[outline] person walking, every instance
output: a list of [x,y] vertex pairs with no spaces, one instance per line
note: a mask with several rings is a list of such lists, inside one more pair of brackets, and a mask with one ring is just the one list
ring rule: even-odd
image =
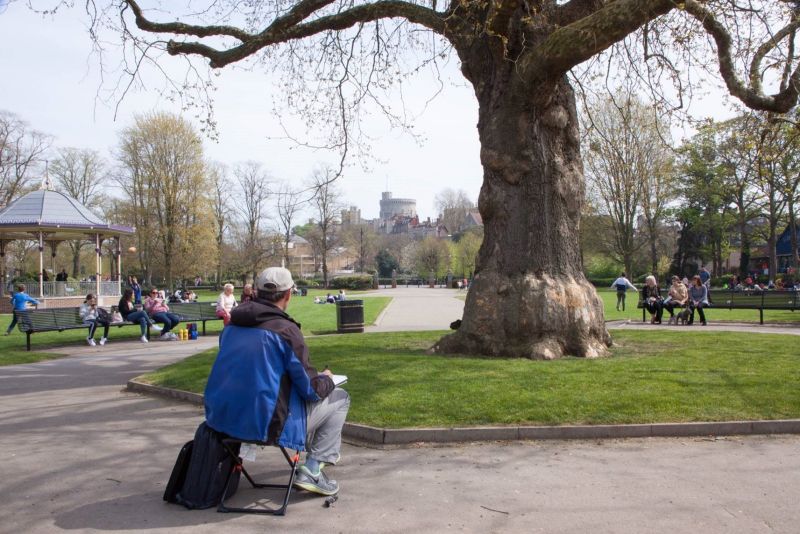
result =
[[39,301],[29,296],[26,292],[26,286],[20,283],[17,287],[17,292],[13,294],[10,300],[12,307],[12,320],[6,331],[5,335],[8,336],[12,332],[18,321],[17,312],[25,311],[28,307],[28,303],[38,307]]
[[98,307],[96,297],[91,293],[86,296],[85,300],[81,305],[79,309],[79,314],[83,322],[89,326],[89,330],[87,340],[88,346],[96,346],[94,335],[98,325],[103,326],[103,334],[98,344],[102,346],[107,343],[108,339],[110,321],[105,310],[101,311]]
[[611,287],[616,289],[617,302],[616,307],[616,311],[625,311],[625,307],[626,293],[627,289],[631,289],[636,292],[638,292],[637,288],[626,278],[626,273],[622,272],[620,276],[612,283]]

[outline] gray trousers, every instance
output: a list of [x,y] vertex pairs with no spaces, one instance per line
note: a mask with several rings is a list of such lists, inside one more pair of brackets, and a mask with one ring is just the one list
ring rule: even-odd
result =
[[342,430],[350,404],[349,394],[344,390],[337,387],[324,399],[320,401],[307,403],[307,437],[306,444],[307,456],[319,461],[331,464],[338,462],[340,455]]

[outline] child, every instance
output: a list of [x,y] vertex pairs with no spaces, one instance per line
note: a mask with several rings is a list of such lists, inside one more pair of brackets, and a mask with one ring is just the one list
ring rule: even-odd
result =
[[25,293],[26,287],[23,283],[17,286],[17,292],[11,297],[10,301],[12,305],[13,313],[12,320],[5,334],[7,337],[16,325],[18,321],[16,311],[25,311],[27,308],[27,302],[37,306],[39,302]]

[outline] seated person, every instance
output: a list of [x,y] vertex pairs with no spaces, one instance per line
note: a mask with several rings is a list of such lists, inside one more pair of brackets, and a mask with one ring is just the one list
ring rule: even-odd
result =
[[673,324],[675,322],[674,311],[675,308],[682,308],[686,306],[688,302],[688,291],[681,281],[678,276],[672,276],[672,284],[669,290],[668,297],[664,302],[664,307],[670,314],[669,324]]
[[81,305],[79,309],[79,314],[82,321],[89,326],[87,341],[88,345],[92,346],[96,346],[94,335],[98,325],[103,327],[103,334],[99,342],[101,346],[106,344],[108,340],[110,322],[106,312],[102,312],[98,309],[97,300],[94,295],[90,293],[86,297],[85,301]]
[[229,325],[231,311],[238,305],[233,294],[234,286],[229,283],[225,283],[223,291],[218,297],[216,304],[216,316],[222,319],[225,326]]
[[178,339],[177,335],[170,331],[180,323],[180,317],[170,312],[169,306],[164,302],[163,291],[159,291],[155,289],[151,289],[148,297],[144,302],[144,309],[153,321],[164,324],[163,330],[159,339],[163,341],[173,341]]
[[230,324],[220,335],[220,349],[208,379],[204,397],[207,424],[217,431],[242,440],[264,442],[306,452],[305,463],[299,467],[294,484],[299,488],[325,495],[335,495],[339,489],[337,482],[328,478],[323,469],[326,464],[336,464],[340,455],[342,429],[351,400],[345,390],[335,387],[329,370],[318,373],[309,360],[309,353],[298,325],[285,312],[292,297],[293,281],[289,270],[278,267],[271,267],[261,272],[255,282],[256,298],[233,309]]
[[336,301],[336,299],[332,294],[328,293],[326,297],[326,302],[329,303],[335,303]]

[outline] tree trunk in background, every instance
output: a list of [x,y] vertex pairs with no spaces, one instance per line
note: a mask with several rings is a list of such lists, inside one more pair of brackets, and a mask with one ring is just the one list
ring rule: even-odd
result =
[[435,349],[440,352],[549,359],[570,355],[593,357],[605,355],[612,341],[604,325],[603,305],[594,288],[585,278],[582,269],[579,238],[580,216],[584,190],[577,116],[573,90],[564,79],[531,87],[515,81],[513,67],[503,60],[495,71],[481,51],[474,51],[475,62],[464,61],[462,69],[474,85],[479,103],[479,131],[484,178],[479,200],[479,209],[484,221],[484,240],[479,252],[475,276],[468,293],[461,327],[454,333],[441,339]]

